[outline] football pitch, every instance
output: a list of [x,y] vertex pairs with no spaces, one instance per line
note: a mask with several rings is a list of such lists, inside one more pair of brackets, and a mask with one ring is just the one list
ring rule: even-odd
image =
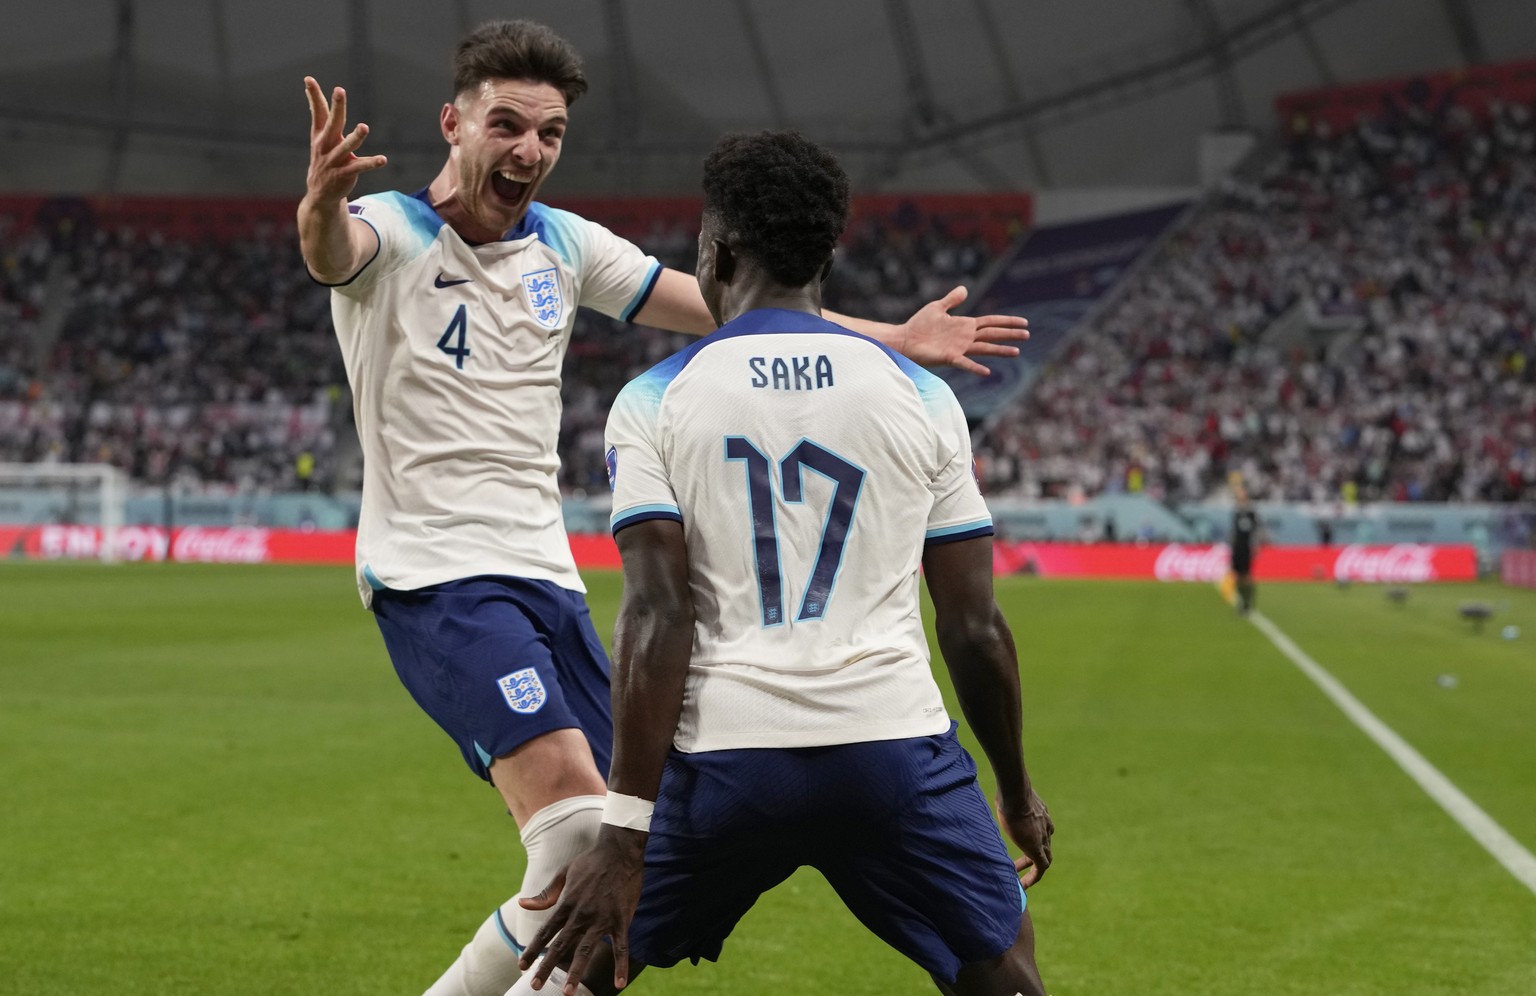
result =
[[[512,821],[400,687],[346,568],[0,564],[0,992],[22,996],[169,994],[419,994],[521,875]],[[1265,636],[1204,585],[1005,580],[998,591],[1020,647],[1030,769],[1057,822],[1056,865],[1030,895],[1043,973],[1054,996],[1306,994],[1536,994],[1536,893],[1490,855]],[[1414,587],[1401,605],[1373,586],[1267,585],[1259,593],[1264,615],[1525,848],[1536,851],[1536,593],[1483,584]],[[864,932],[815,873],[803,870],[747,915],[717,963],[649,972],[631,987],[636,994],[928,993],[927,977]],[[595,573],[590,598],[600,633],[611,634],[619,578]],[[1463,601],[1487,601],[1497,613],[1480,631],[1457,614]]]

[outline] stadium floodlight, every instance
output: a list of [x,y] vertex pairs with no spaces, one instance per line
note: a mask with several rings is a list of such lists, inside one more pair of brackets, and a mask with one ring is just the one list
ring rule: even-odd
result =
[[91,531],[81,533],[90,539],[90,549],[77,552],[111,564],[119,560],[119,534],[125,522],[125,508],[128,496],[128,477],[120,468],[106,464],[27,463],[0,463],[0,523],[9,525],[82,527]]

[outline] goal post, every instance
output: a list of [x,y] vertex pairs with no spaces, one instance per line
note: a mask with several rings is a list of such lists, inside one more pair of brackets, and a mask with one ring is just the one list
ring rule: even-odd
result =
[[31,526],[65,525],[94,526],[99,530],[95,556],[103,562],[114,563],[119,559],[119,533],[125,523],[125,511],[129,493],[129,481],[124,471],[108,464],[0,463],[0,525]]

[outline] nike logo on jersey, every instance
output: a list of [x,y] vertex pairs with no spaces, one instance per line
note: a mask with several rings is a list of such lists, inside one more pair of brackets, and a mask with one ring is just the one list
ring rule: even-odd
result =
[[445,280],[441,270],[434,281],[434,287],[441,289],[469,282],[474,278],[469,278],[450,280]]

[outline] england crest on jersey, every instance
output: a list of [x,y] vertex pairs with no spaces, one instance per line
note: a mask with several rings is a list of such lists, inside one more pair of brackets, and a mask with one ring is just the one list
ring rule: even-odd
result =
[[541,681],[535,668],[529,667],[506,675],[498,679],[498,685],[511,710],[520,714],[533,714],[540,710],[548,698],[548,693]]
[[528,300],[537,321],[545,328],[554,329],[559,326],[563,313],[563,301],[557,268],[552,267],[521,275]]

